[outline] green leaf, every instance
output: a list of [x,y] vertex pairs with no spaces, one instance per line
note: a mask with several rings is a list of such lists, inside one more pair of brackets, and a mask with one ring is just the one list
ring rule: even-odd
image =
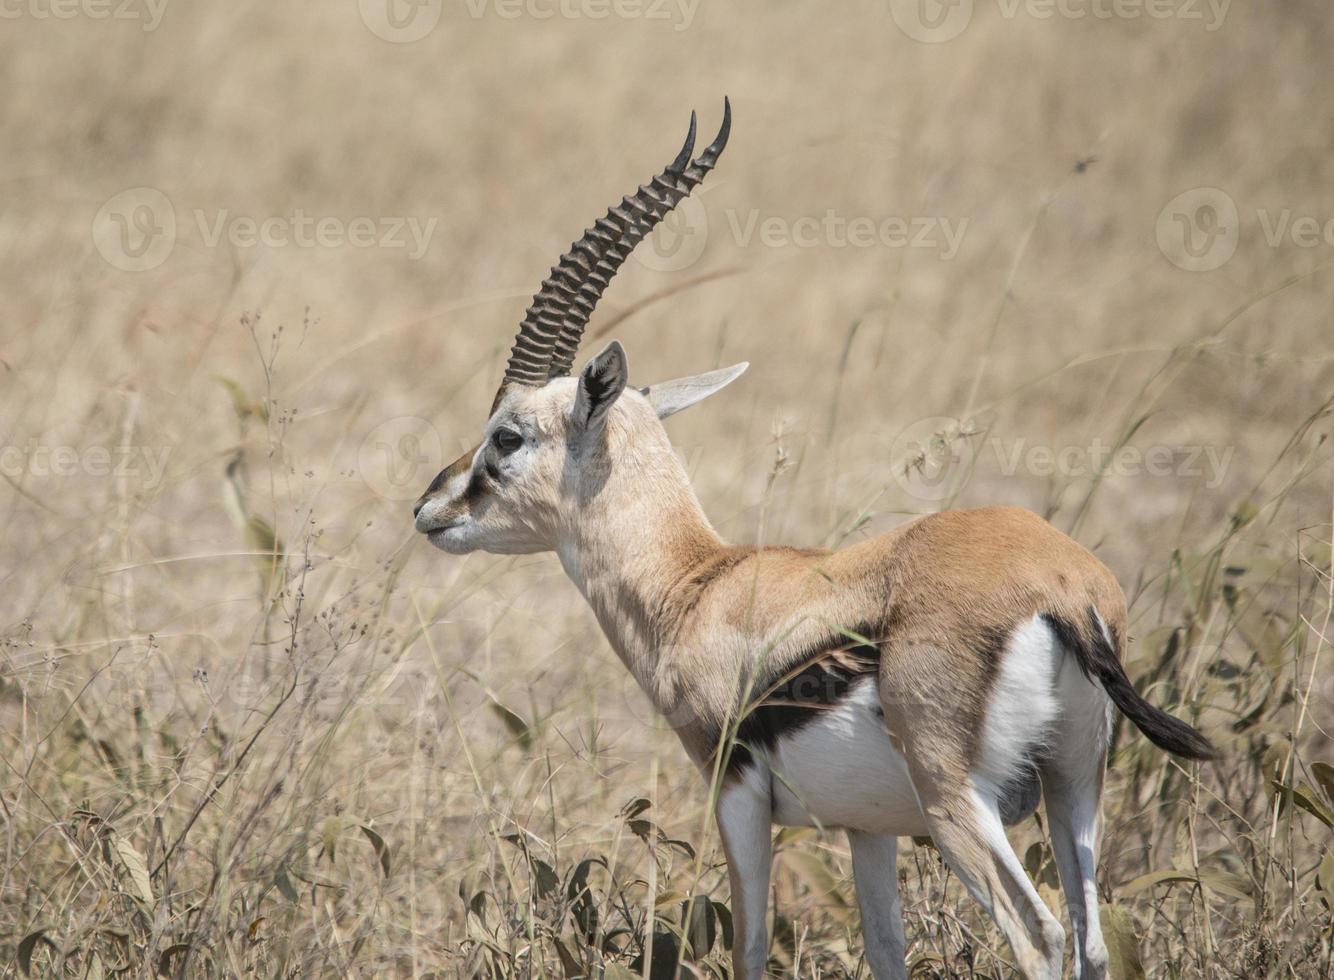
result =
[[695,960],[703,959],[715,945],[718,931],[716,914],[712,904],[707,898],[696,896],[682,907],[682,922],[686,946],[689,956]]
[[31,962],[38,942],[44,943],[54,952],[58,954],[60,952],[59,948],[46,934],[48,930],[44,928],[35,931],[24,937],[18,945],[16,955],[17,961],[25,976],[31,976]]
[[299,895],[289,876],[285,865],[279,865],[274,874],[274,883],[280,893],[289,901],[295,903],[299,901]]
[[373,829],[369,825],[361,824],[360,828],[373,847],[378,858],[384,877],[389,877],[391,870],[391,858],[389,850],[383,838]]
[[592,942],[598,930],[598,920],[597,903],[588,883],[588,878],[592,868],[597,865],[607,868],[606,860],[600,857],[584,859],[571,875],[566,886],[566,892],[570,905],[570,913],[582,937],[588,942]]
[[157,975],[164,977],[171,977],[175,973],[173,961],[175,957],[185,955],[191,948],[191,944],[182,942],[174,944],[163,950],[158,959]]
[[1273,791],[1282,794],[1282,800],[1284,804],[1290,802],[1312,814],[1328,827],[1334,828],[1334,812],[1321,801],[1309,784],[1302,783],[1295,787],[1290,787],[1274,779],[1272,786]]
[[331,863],[335,861],[337,840],[341,830],[341,822],[338,817],[330,816],[323,821],[321,829],[322,837],[322,854],[327,855]]
[[695,859],[696,855],[694,848],[689,842],[683,840],[668,838],[664,835],[661,835],[661,842],[667,846],[675,848],[683,853],[691,860]]
[[584,969],[571,953],[561,939],[556,938],[554,942],[564,975],[569,980],[581,980],[587,975]]
[[1250,879],[1241,875],[1224,871],[1201,871],[1199,878],[1200,882],[1213,892],[1243,901],[1253,901],[1253,887]]
[[622,808],[621,813],[624,819],[632,819],[638,816],[647,810],[652,806],[651,802],[647,798],[639,797],[629,802]]
[[1323,857],[1316,874],[1316,889],[1321,892],[1322,900],[1327,908],[1334,908],[1334,851],[1329,851]]
[[267,422],[267,410],[263,404],[255,401],[251,401],[241,385],[232,379],[219,375],[213,375],[213,379],[226,389],[231,399],[234,412],[239,420],[244,421],[252,415]]
[[531,749],[535,743],[533,729],[521,716],[492,696],[490,704],[493,711],[502,721],[524,750]]
[[722,902],[713,901],[714,911],[719,923],[724,949],[730,952],[733,947],[734,940],[732,919],[730,911]]
[[1111,980],[1145,980],[1146,975],[1141,957],[1136,924],[1127,910],[1113,905],[1105,905],[1100,910],[1100,921],[1105,943],[1108,951],[1108,975]]
[[530,863],[535,880],[539,896],[545,898],[555,893],[559,888],[559,878],[549,864],[540,859],[532,858]]
[[1331,804],[1334,804],[1334,767],[1324,762],[1316,762],[1311,765],[1312,775],[1320,786]]
[[1123,898],[1132,896],[1159,884],[1182,883],[1199,884],[1196,876],[1189,872],[1173,869],[1150,872],[1140,876],[1121,886],[1118,891]]
[[[676,980],[679,972],[680,957],[680,943],[673,933],[663,930],[655,930],[652,937],[653,947],[648,973],[649,980]],[[630,966],[642,977],[644,968],[644,958],[642,954]]]
[[145,860],[138,850],[127,839],[117,836],[113,841],[115,853],[129,878],[131,894],[151,910],[155,903],[148,871]]
[[804,851],[786,851],[783,856],[783,860],[811,889],[816,895],[830,900],[840,906],[846,906],[846,900],[838,883],[818,854]]

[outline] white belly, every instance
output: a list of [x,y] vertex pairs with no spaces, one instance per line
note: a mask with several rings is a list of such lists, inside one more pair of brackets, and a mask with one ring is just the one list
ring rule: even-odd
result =
[[774,821],[782,825],[839,827],[892,835],[925,835],[927,831],[903,756],[894,748],[884,728],[875,678],[869,677],[859,682],[843,702],[833,709],[819,711],[819,717],[779,740],[767,759],[772,775]]

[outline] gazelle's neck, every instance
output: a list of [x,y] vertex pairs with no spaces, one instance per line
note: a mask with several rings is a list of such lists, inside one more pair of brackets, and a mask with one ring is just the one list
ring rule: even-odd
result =
[[675,601],[694,571],[726,547],[709,523],[691,487],[683,466],[663,436],[661,446],[644,447],[617,462],[593,490],[586,488],[556,547],[564,569],[591,605],[612,646],[652,697],[652,677],[664,650],[670,646],[679,626],[681,603]]

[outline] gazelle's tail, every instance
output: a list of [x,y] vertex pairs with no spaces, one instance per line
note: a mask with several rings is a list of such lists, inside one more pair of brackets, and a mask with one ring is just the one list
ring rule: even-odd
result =
[[1115,642],[1094,608],[1089,607],[1089,624],[1083,630],[1058,615],[1044,614],[1044,619],[1066,649],[1073,652],[1082,671],[1086,677],[1101,684],[1117,708],[1155,745],[1175,755],[1191,759],[1206,760],[1218,758],[1218,752],[1209,740],[1195,728],[1149,703],[1137,692],[1122,667],[1118,637]]

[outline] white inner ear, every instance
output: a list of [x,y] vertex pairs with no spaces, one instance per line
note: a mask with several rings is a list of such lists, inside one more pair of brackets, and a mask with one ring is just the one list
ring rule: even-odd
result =
[[641,391],[655,409],[658,418],[663,419],[693,405],[720,390],[741,375],[748,367],[748,361],[736,365],[692,376],[672,380],[652,385]]

